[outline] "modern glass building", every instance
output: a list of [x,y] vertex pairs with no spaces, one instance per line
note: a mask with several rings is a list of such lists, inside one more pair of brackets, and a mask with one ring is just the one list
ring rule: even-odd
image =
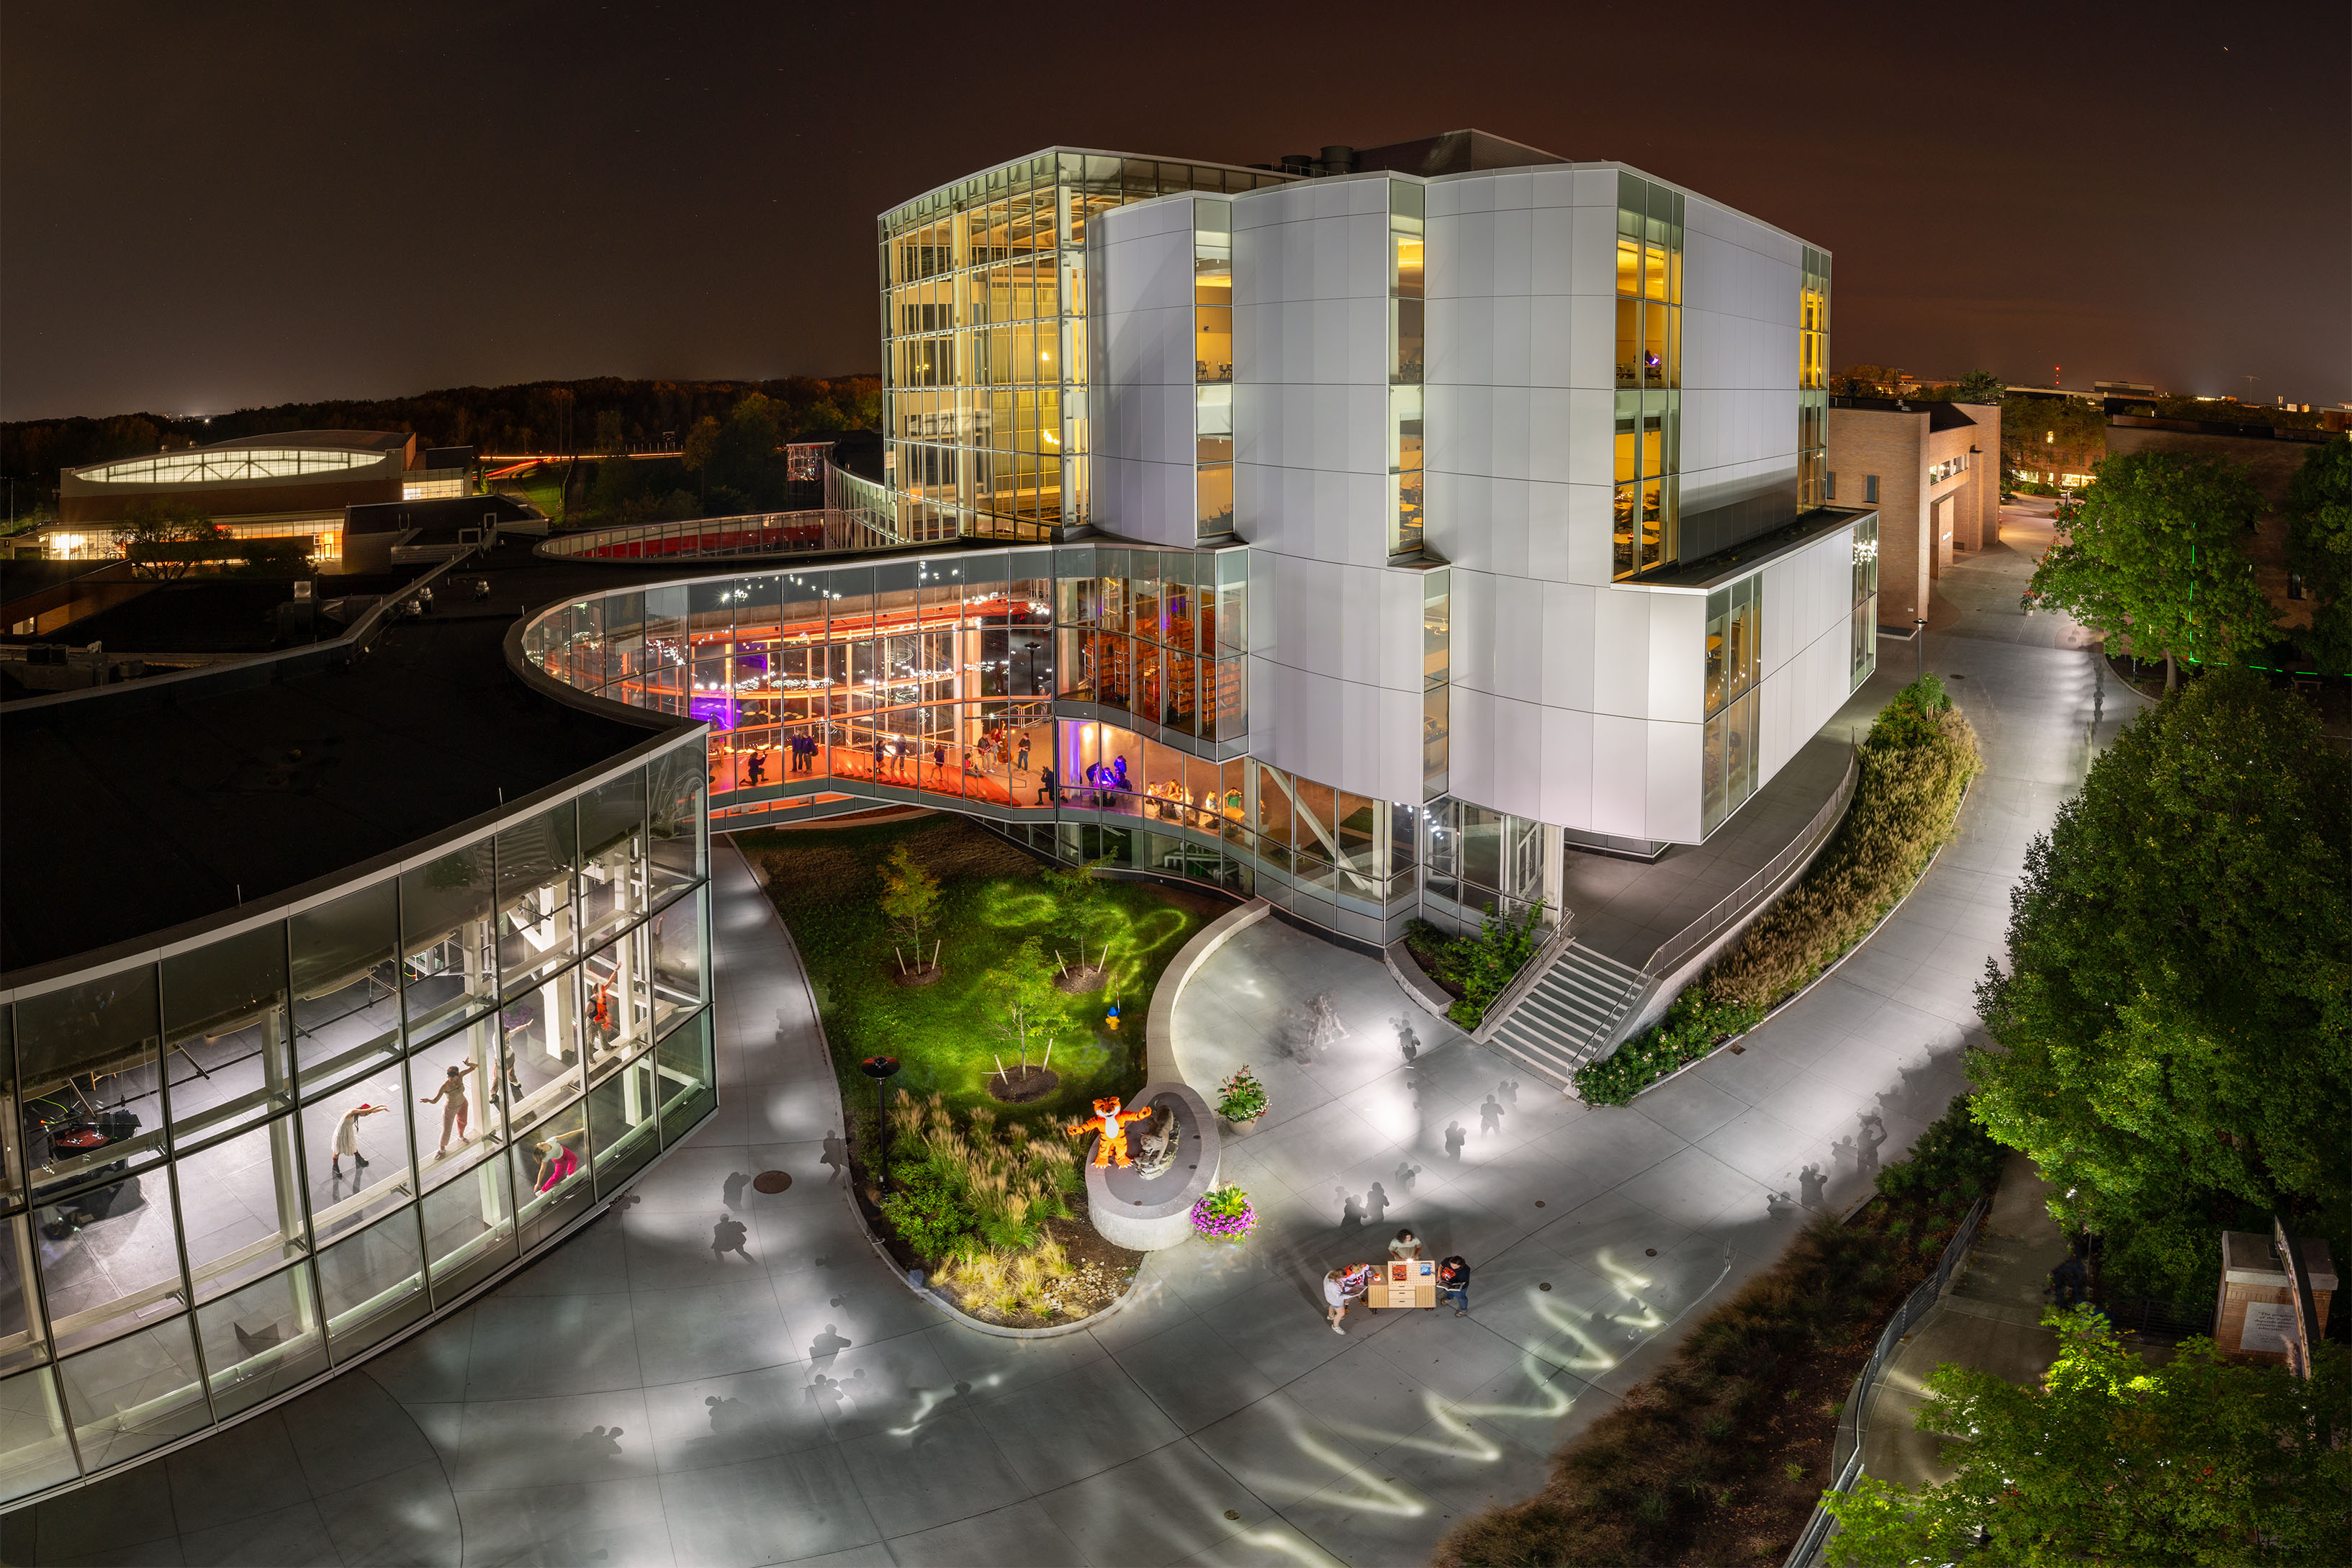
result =
[[713,1110],[703,736],[676,727],[498,814],[305,887],[104,953],[10,973],[0,1004],[0,1502],[14,1501],[130,1462],[288,1394],[455,1305],[548,1246]]
[[1257,171],[1055,149],[939,188],[880,219],[888,490],[905,538],[930,554],[616,590],[550,608],[530,622],[525,656],[560,682],[709,724],[713,812],[722,826],[847,810],[876,799],[946,801],[1039,847],[1260,895],[1351,941],[1390,942],[1413,915],[1454,928],[1539,901],[1556,914],[1570,846],[1647,857],[1709,838],[1806,743],[1874,667],[1875,513],[1827,503],[1822,457],[1831,258],[1795,237],[1624,164],[1572,163],[1473,132]]
[[[1089,218],[1113,207],[1176,192],[1244,193],[1293,178],[1282,173],[1055,147],[941,186],[886,213],[878,220],[887,476],[898,499],[900,536],[918,542],[971,537],[1040,542],[1086,520],[1088,509],[1087,303],[1085,246]],[[1220,352],[1213,321],[1203,328],[1202,355],[1231,371],[1229,301]]]

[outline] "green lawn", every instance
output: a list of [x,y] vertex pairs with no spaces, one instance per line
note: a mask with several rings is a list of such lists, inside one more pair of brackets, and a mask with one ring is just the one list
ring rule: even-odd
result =
[[[744,833],[737,840],[768,872],[771,890],[808,969],[848,1108],[871,1108],[874,1089],[856,1065],[871,1054],[896,1055],[903,1066],[893,1084],[919,1096],[939,1091],[956,1110],[997,1104],[985,1091],[1000,1051],[1009,1068],[1015,1058],[997,1035],[982,977],[1029,936],[1043,937],[1046,951],[1072,952],[1070,939],[1055,933],[1055,907],[1038,861],[968,821],[936,816],[873,827]],[[1055,1040],[1050,1064],[1061,1081],[1052,1095],[1006,1113],[1026,1119],[1076,1114],[1098,1095],[1131,1096],[1145,1081],[1144,1030],[1152,989],[1174,953],[1222,907],[1208,898],[1133,882],[1108,882],[1087,949],[1108,945],[1109,983],[1103,991],[1080,998],[1082,1027]],[[893,985],[892,937],[877,908],[880,863],[900,840],[942,884],[938,939],[944,978],[927,988]],[[1121,1005],[1121,1025],[1115,1033],[1102,1026],[1105,1009],[1114,997]]]

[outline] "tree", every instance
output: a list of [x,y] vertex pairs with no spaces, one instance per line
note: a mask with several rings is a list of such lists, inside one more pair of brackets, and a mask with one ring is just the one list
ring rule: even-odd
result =
[[896,844],[881,868],[883,890],[878,905],[895,935],[911,945],[920,968],[923,937],[932,923],[941,895],[938,879],[915,860],[905,841]]
[[2301,637],[2305,651],[2325,672],[2352,672],[2352,443],[2337,439],[2312,450],[2291,481],[2284,509],[2289,527],[2287,569],[2302,577],[2305,592],[2315,601],[2312,626]]
[[994,1032],[1024,1065],[1033,1043],[1049,1049],[1054,1035],[1071,1026],[1075,999],[1055,985],[1056,967],[1045,955],[1040,938],[1029,937],[982,980],[982,991],[990,1007]]
[[1837,374],[1843,395],[1874,396],[1880,395],[1888,384],[1899,378],[1903,373],[1898,369],[1870,363],[1854,363]]
[[1075,866],[1055,864],[1043,874],[1055,906],[1054,927],[1057,934],[1070,939],[1076,946],[1079,970],[1097,966],[1088,963],[1086,951],[1107,908],[1106,887],[1097,874],[1115,858],[1108,854]]
[[172,582],[184,576],[194,563],[195,553],[186,546],[224,542],[229,536],[211,519],[184,503],[143,500],[127,509],[118,537],[128,548],[133,576]]
[[2051,1185],[2055,1216],[2105,1237],[2105,1274],[2143,1294],[2181,1297],[2212,1278],[2212,1216],[2243,1205],[2314,1215],[2315,1228],[2341,1236],[2352,1189],[2342,1157],[2342,1130],[2352,1106],[2352,763],[2329,745],[2310,706],[2248,670],[2210,673],[2126,726],[2027,854],[2008,935],[2010,973],[1990,963],[1976,997],[1994,1047],[1967,1053],[1975,1115],[2000,1141],[2032,1155]]
[[2179,657],[2213,664],[2242,657],[2269,642],[2274,617],[2241,542],[2263,510],[2261,497],[2241,470],[2216,460],[2164,450],[2112,456],[2101,462],[2063,540],[2044,554],[2031,581],[2024,603],[2058,608],[2108,636],[2126,637],[2136,658],[2165,659],[2167,692],[2175,689]]
[[699,474],[705,470],[717,444],[721,426],[717,417],[705,416],[695,424],[685,439],[682,450],[682,464],[688,471]]
[[2001,398],[2001,449],[2005,478],[2021,479],[2042,473],[2089,472],[2105,454],[2106,417],[2101,406],[2074,399],[2012,394]]
[[1989,371],[1979,369],[1969,372],[1961,378],[1953,394],[1953,400],[1963,403],[1997,405],[2002,403],[2006,395],[2006,384],[2002,378]]
[[782,437],[779,405],[755,392],[738,401],[711,443],[706,463],[706,493],[725,492],[713,498],[751,510],[780,504],[785,491],[785,464],[779,448]]
[[1916,1426],[1957,1439],[1945,1452],[1958,1472],[1945,1484],[1912,1489],[1864,1478],[1849,1496],[1832,1493],[1822,1500],[1841,1526],[1826,1550],[1832,1568],[1893,1568],[1917,1563],[2200,1564],[2317,1563],[2341,1560],[2352,1452],[2342,1446],[2347,1385],[2343,1348],[2326,1343],[2310,1383],[2284,1370],[2225,1363],[2210,1339],[2187,1341],[2164,1365],[2147,1367],[2092,1307],[2044,1313],[2060,1336],[2060,1354],[2038,1387],[2020,1386],[1973,1368],[1946,1363],[1929,1376]]

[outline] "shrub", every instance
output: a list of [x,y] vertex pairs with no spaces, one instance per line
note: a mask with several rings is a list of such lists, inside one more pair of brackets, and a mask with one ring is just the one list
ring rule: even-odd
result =
[[1034,1138],[1025,1125],[1015,1121],[1000,1128],[994,1111],[979,1107],[960,1122],[939,1094],[919,1100],[900,1089],[893,1108],[895,1175],[903,1175],[901,1185],[883,1201],[882,1213],[910,1247],[927,1259],[970,1258],[988,1249],[1019,1254],[1041,1246],[1045,1220],[1071,1214],[1066,1197],[1083,1183],[1075,1153],[1066,1142]]
[[1949,832],[1966,786],[1980,764],[1974,731],[1931,673],[1904,688],[1880,712],[1860,750],[1861,778],[1844,820],[1811,870],[1763,914],[1706,974],[1682,993],[1664,1018],[1609,1056],[1578,1069],[1574,1081],[1580,1097],[1593,1104],[1624,1104],[1644,1088],[1748,1029],[1858,943],[1915,883]]
[[1538,924],[1546,905],[1539,900],[1527,908],[1516,924],[1489,905],[1477,937],[1448,937],[1425,921],[1416,920],[1408,926],[1406,945],[1431,977],[1459,998],[1447,1009],[1447,1017],[1465,1030],[1476,1029],[1487,1006],[1507,988],[1542,945]]

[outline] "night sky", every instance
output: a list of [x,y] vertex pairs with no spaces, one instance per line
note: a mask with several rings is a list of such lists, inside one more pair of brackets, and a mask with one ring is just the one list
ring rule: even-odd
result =
[[1364,147],[1471,125],[1579,159],[1621,159],[1728,203],[1834,251],[1832,364],[1866,361],[1951,376],[1980,364],[2015,381],[2144,379],[2175,392],[2231,393],[2321,404],[2352,398],[2352,8],[2336,0],[2256,5],[1469,5],[924,7],[824,5],[132,5],[25,2],[0,8],[0,417],[215,411],[284,401],[594,375],[705,377],[866,373],[877,368],[873,217],[886,206],[996,162],[1055,143],[1246,164],[1339,142]]

